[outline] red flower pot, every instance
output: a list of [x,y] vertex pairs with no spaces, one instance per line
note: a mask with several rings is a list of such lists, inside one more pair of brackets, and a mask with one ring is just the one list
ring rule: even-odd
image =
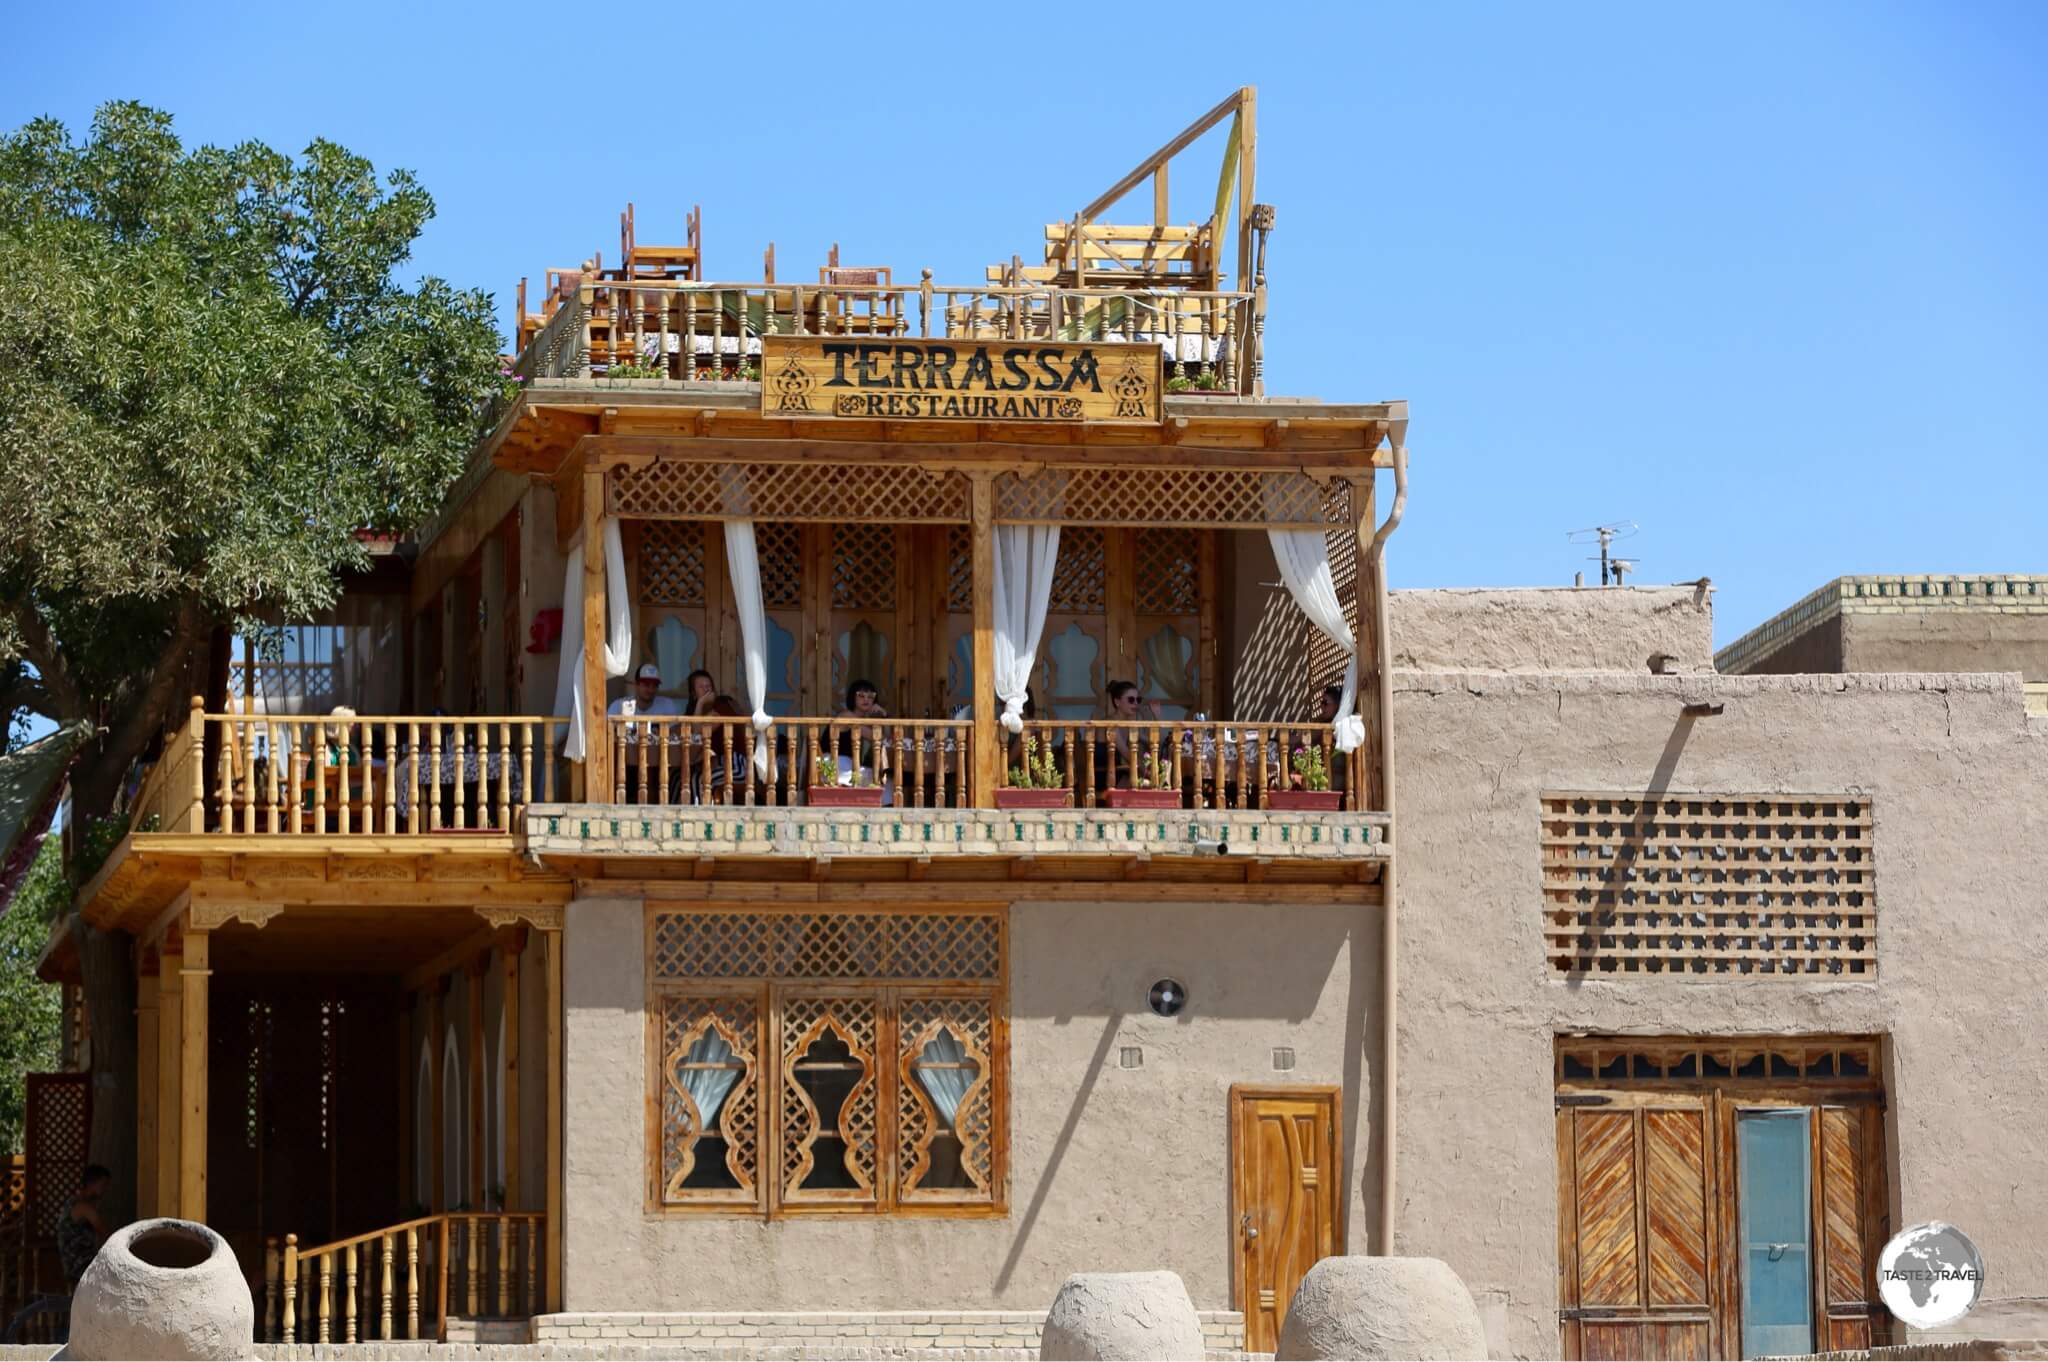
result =
[[884,790],[879,786],[814,785],[810,788],[808,802],[812,808],[851,808],[874,809],[882,807]]
[[1177,788],[1111,788],[1104,793],[1108,807],[1119,809],[1177,810],[1182,806],[1182,794]]
[[998,787],[995,793],[997,808],[1001,810],[1047,810],[1072,808],[1074,791],[1064,788],[1028,788]]
[[1266,806],[1269,810],[1282,811],[1300,811],[1333,812],[1340,810],[1343,798],[1343,791],[1318,791],[1283,789],[1275,789],[1267,791]]

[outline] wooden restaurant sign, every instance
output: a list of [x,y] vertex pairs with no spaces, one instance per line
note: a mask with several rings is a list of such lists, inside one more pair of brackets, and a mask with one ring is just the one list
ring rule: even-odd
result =
[[1157,345],[1090,342],[816,336],[763,336],[763,415],[771,417],[1156,424],[1162,419],[1162,356]]

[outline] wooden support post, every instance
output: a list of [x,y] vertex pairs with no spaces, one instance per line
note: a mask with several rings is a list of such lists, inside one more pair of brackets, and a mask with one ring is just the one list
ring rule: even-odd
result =
[[1256,128],[1257,104],[1255,87],[1246,86],[1240,90],[1237,129],[1239,143],[1237,163],[1237,262],[1233,288],[1247,290],[1251,279],[1253,251],[1251,220],[1255,196]]
[[1153,171],[1153,222],[1155,226],[1165,226],[1169,223],[1170,210],[1168,188],[1168,163],[1163,161]]
[[1357,712],[1365,725],[1366,739],[1358,755],[1362,758],[1363,779],[1350,782],[1356,807],[1361,810],[1384,810],[1385,800],[1382,753],[1388,736],[1380,731],[1379,693],[1386,680],[1378,654],[1377,606],[1379,595],[1370,548],[1374,532],[1374,485],[1371,473],[1350,479],[1350,495],[1353,524],[1354,579],[1356,652],[1358,677]]
[[416,1196],[418,1170],[416,1165],[417,1126],[419,1114],[415,1107],[418,1071],[416,1038],[416,997],[408,994],[397,1016],[399,1089],[397,1130],[400,1206],[410,1206]]
[[445,975],[430,984],[428,1052],[430,1059],[430,1156],[431,1178],[429,1205],[436,1214],[447,1209],[445,1187],[445,1121],[445,999],[447,981]]
[[158,1186],[157,1152],[158,1148],[159,982],[158,965],[153,953],[144,952],[138,979],[136,1019],[136,1051],[137,1057],[136,1210],[139,1217],[149,1218],[160,1214],[157,1208]]
[[507,934],[502,947],[503,971],[504,1071],[503,1114],[506,1154],[504,1211],[524,1210],[522,1198],[521,1155],[522,1105],[520,1085],[521,1019],[520,1005],[521,965],[527,938],[525,928],[515,928]]
[[472,1209],[484,1209],[485,1120],[484,1101],[484,985],[490,954],[485,949],[469,962],[467,986],[467,1073],[468,1163],[467,1200]]
[[546,1215],[545,1310],[550,1313],[563,1309],[563,1209],[564,1205],[563,1122],[563,1068],[564,1014],[563,953],[565,934],[561,929],[543,932],[547,974],[546,1029],[545,1051],[547,1068],[545,1137],[547,1142],[545,1211]]
[[[1196,655],[1200,710],[1215,719],[1221,715],[1220,692],[1219,600],[1220,588],[1219,556],[1220,550],[1220,531],[1209,529],[1195,531],[1198,555],[1199,639]],[[1217,759],[1222,760],[1220,748]]]
[[156,1215],[171,1217],[181,1215],[179,1176],[180,1162],[183,993],[182,977],[182,943],[170,936],[159,951],[157,1099],[156,1190]]
[[606,636],[606,556],[604,546],[605,475],[599,468],[587,467],[583,474],[582,516],[583,528],[583,607],[585,703],[584,707],[586,797],[598,802],[610,802],[613,786],[611,751],[606,720],[607,680],[604,663]]
[[206,1214],[208,1087],[208,983],[210,975],[210,932],[187,930],[184,935],[182,983],[179,1159],[179,1216],[204,1223]]
[[994,689],[994,594],[995,548],[993,538],[993,473],[986,471],[971,471],[973,672],[972,683],[973,743],[972,806],[979,809],[992,809],[1002,751],[998,728],[999,703]]

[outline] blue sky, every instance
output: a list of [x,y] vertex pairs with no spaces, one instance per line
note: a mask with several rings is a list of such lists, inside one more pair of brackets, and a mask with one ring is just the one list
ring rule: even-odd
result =
[[[1034,251],[1042,224],[1069,215],[1177,129],[1241,83],[1260,87],[1259,197],[1279,210],[1270,253],[1269,390],[1339,400],[1409,399],[1414,472],[1410,516],[1392,544],[1395,586],[1563,584],[1586,563],[1564,532],[1605,519],[1635,519],[1643,582],[1714,577],[1722,644],[1832,576],[1847,572],[2048,571],[2042,416],[2048,373],[2048,7],[2035,3],[1813,3],[1129,7],[1105,12],[960,5],[875,9],[747,6],[185,6],[13,7],[0,125],[50,113],[83,128],[98,101],[129,96],[172,111],[188,141],[263,140],[294,151],[318,135],[422,176],[441,209],[417,253],[420,267],[511,300],[516,278],[617,247],[617,212],[633,198],[644,239],[678,235],[689,204],[702,202],[711,275],[752,279],[772,238],[784,278],[810,273],[836,239],[845,259],[965,283],[991,261]],[[1214,189],[1207,171],[1176,181],[1175,218],[1192,221]]]

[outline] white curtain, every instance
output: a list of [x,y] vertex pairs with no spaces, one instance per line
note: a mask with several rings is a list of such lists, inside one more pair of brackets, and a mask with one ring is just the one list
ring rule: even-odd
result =
[[[554,713],[569,720],[563,754],[569,760],[583,760],[586,754],[583,614],[584,544],[580,536],[572,545],[567,556],[563,597],[563,625]],[[633,645],[632,602],[627,588],[620,523],[614,518],[604,521],[603,548],[605,559],[607,616],[603,660],[606,677],[620,677],[629,670]]]
[[1362,745],[1366,733],[1362,719],[1355,713],[1358,677],[1355,635],[1346,621],[1334,585],[1325,535],[1320,531],[1267,530],[1281,575],[1294,601],[1316,627],[1344,650],[1347,660],[1338,715],[1332,726],[1337,749],[1347,754]]
[[1004,727],[1014,734],[1022,731],[1022,711],[1047,613],[1058,552],[1059,530],[1057,526],[1003,526],[994,527],[994,641],[995,691],[1003,706],[1000,718]]
[[766,625],[755,528],[752,520],[729,520],[725,522],[725,542],[729,575],[741,628],[747,689],[756,736],[754,763],[757,774],[764,780],[770,777],[771,757],[767,733],[773,720],[764,708],[768,691]]
[[[718,1112],[725,1098],[736,1082],[740,1072],[735,1068],[694,1068],[683,1071],[681,1082],[697,1109],[700,1120],[700,1134],[714,1129]],[[710,1029],[684,1052],[683,1062],[695,1065],[725,1065],[734,1059],[735,1051],[719,1032]]]
[[[961,1101],[978,1074],[978,1069],[970,1065],[967,1053],[960,1041],[951,1031],[942,1029],[921,1050],[915,1072],[919,1082],[940,1112],[949,1128],[956,1128],[956,1114]],[[962,1066],[958,1067],[932,1067],[933,1065]]]

